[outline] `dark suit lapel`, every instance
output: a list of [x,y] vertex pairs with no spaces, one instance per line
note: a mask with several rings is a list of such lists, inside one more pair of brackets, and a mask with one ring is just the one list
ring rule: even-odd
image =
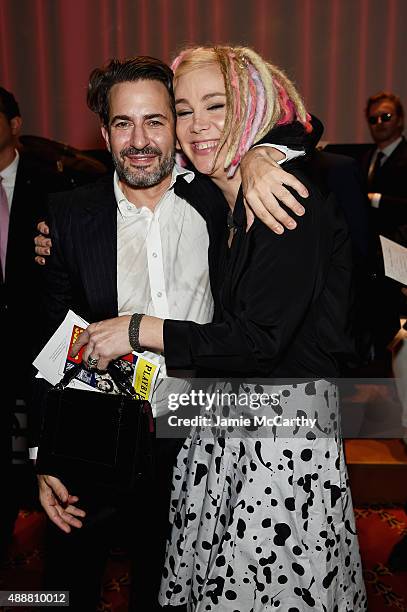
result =
[[78,225],[78,260],[81,264],[80,269],[83,285],[91,311],[94,315],[95,320],[115,317],[118,313],[117,286],[117,206],[113,189],[113,180],[110,175],[106,180],[100,181],[96,190],[91,194],[84,206],[83,217]]

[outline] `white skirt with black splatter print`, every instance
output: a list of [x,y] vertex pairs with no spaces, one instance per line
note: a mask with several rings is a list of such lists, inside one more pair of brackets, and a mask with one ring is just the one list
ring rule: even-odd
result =
[[[321,612],[356,612],[368,610],[347,473],[340,433],[337,387],[326,380],[278,389],[280,396],[279,406],[268,406],[265,413],[291,419],[299,413],[317,419],[315,426],[257,428],[256,432],[243,426],[221,438],[214,428],[199,428],[193,431],[179,454],[174,474],[170,519],[173,526],[168,548],[160,595],[161,605],[188,605],[188,610],[196,612],[301,612],[311,610]],[[267,388],[269,394],[277,389]]]

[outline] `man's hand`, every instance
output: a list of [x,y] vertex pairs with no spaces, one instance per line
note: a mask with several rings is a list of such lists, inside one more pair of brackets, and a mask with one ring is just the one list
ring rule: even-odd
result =
[[71,356],[76,356],[82,347],[86,345],[82,358],[84,362],[88,362],[88,358],[96,359],[98,363],[95,367],[99,370],[106,370],[109,362],[132,352],[132,348],[129,341],[128,331],[131,315],[126,315],[91,324],[85,331],[81,333],[72,348]]
[[71,527],[82,528],[82,521],[75,517],[83,518],[87,513],[73,505],[78,502],[79,498],[69,494],[67,489],[58,478],[48,475],[38,475],[39,495],[41,504],[49,518],[56,525],[66,533],[71,533]]
[[242,188],[245,201],[248,226],[252,223],[254,218],[253,214],[277,234],[282,234],[285,226],[289,230],[296,228],[296,223],[284,210],[278,203],[277,199],[299,216],[304,215],[304,209],[285,186],[293,188],[303,198],[309,197],[308,191],[297,178],[283,170],[276,161],[283,157],[281,152],[271,147],[259,147],[250,150],[241,161]]
[[49,256],[52,245],[51,239],[47,237],[49,234],[49,229],[47,225],[43,220],[37,224],[37,229],[40,233],[34,238],[36,258],[35,256],[35,262],[40,265],[45,265],[46,261],[45,257]]

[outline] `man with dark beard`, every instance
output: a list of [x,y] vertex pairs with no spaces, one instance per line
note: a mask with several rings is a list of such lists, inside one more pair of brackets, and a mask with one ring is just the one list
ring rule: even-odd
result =
[[[137,58],[126,62],[112,61],[105,70],[95,70],[90,77],[88,105],[101,116],[103,137],[114,161],[115,173],[94,184],[51,197],[48,216],[53,248],[45,273],[44,300],[46,319],[44,342],[56,328],[70,308],[88,320],[93,321],[132,312],[134,308],[146,307],[152,312],[172,312],[174,316],[186,316],[204,322],[211,321],[213,310],[207,258],[209,237],[204,218],[182,198],[177,195],[176,182],[193,180],[193,174],[174,166],[174,115],[171,71],[165,64],[151,58]],[[90,482],[71,493],[59,479],[49,475],[38,475],[41,502],[51,520],[48,525],[44,589],[70,591],[70,609],[81,611],[95,610],[100,597],[100,583],[112,536],[118,525],[125,525],[133,542],[131,549],[134,566],[131,610],[155,610],[165,544],[172,468],[181,440],[155,439],[155,479],[143,482],[130,498],[123,500],[108,500]],[[39,409],[32,417],[32,446],[37,446],[41,419]],[[160,394],[158,389],[154,405],[155,417],[160,415]],[[75,505],[79,497],[80,509]]]
[[[88,106],[101,117],[103,137],[114,161],[115,174],[90,185],[52,198],[48,216],[53,249],[44,271],[44,308],[47,318],[42,328],[44,343],[61,322],[70,308],[90,322],[138,312],[205,323],[212,320],[214,307],[211,289],[215,289],[219,245],[225,223],[225,204],[211,181],[201,180],[191,172],[174,165],[175,117],[171,70],[158,60],[146,56],[123,61],[112,60],[104,70],[97,69],[90,75]],[[119,524],[126,529],[134,564],[130,609],[151,612],[158,609],[157,596],[163,563],[172,472],[181,441],[170,439],[155,439],[155,472],[127,500],[109,499],[91,483],[71,492],[59,479],[49,475],[39,475],[40,500],[50,520],[46,550],[45,589],[70,591],[70,609],[82,612],[95,611],[100,595],[100,583],[113,531]],[[153,413],[158,418],[166,407],[165,379],[159,381],[153,400]],[[38,445],[41,417],[38,403],[31,422],[32,447]],[[281,170],[285,183],[304,192],[297,180]],[[98,355],[92,354],[88,366],[97,367]],[[164,363],[160,371],[165,375]]]

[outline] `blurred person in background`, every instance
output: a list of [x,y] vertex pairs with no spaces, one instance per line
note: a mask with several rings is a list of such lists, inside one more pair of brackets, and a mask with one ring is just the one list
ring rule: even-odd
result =
[[26,404],[30,396],[31,365],[34,354],[34,334],[36,326],[40,324],[38,300],[34,298],[38,294],[39,271],[33,263],[31,246],[35,225],[44,214],[47,194],[47,185],[31,158],[20,145],[19,140],[22,122],[19,106],[13,94],[0,86],[0,230],[1,252],[1,327],[4,346],[8,349],[2,351],[1,376],[8,383],[2,386],[3,391],[0,412],[0,471],[5,488],[0,507],[0,555],[4,556],[11,539],[19,506],[32,482],[29,464],[12,465],[12,436],[13,422],[19,428],[15,414],[17,404]]
[[368,98],[365,112],[366,120],[374,143],[362,162],[362,169],[366,183],[366,191],[370,204],[371,225],[372,233],[371,238],[373,281],[371,293],[372,308],[367,314],[374,334],[373,357],[381,366],[381,373],[385,374],[391,372],[391,355],[387,347],[400,328],[400,313],[402,306],[400,284],[385,276],[379,238],[380,234],[399,243],[402,229],[407,223],[407,143],[403,135],[404,127],[404,109],[399,97],[390,92],[382,91]]

